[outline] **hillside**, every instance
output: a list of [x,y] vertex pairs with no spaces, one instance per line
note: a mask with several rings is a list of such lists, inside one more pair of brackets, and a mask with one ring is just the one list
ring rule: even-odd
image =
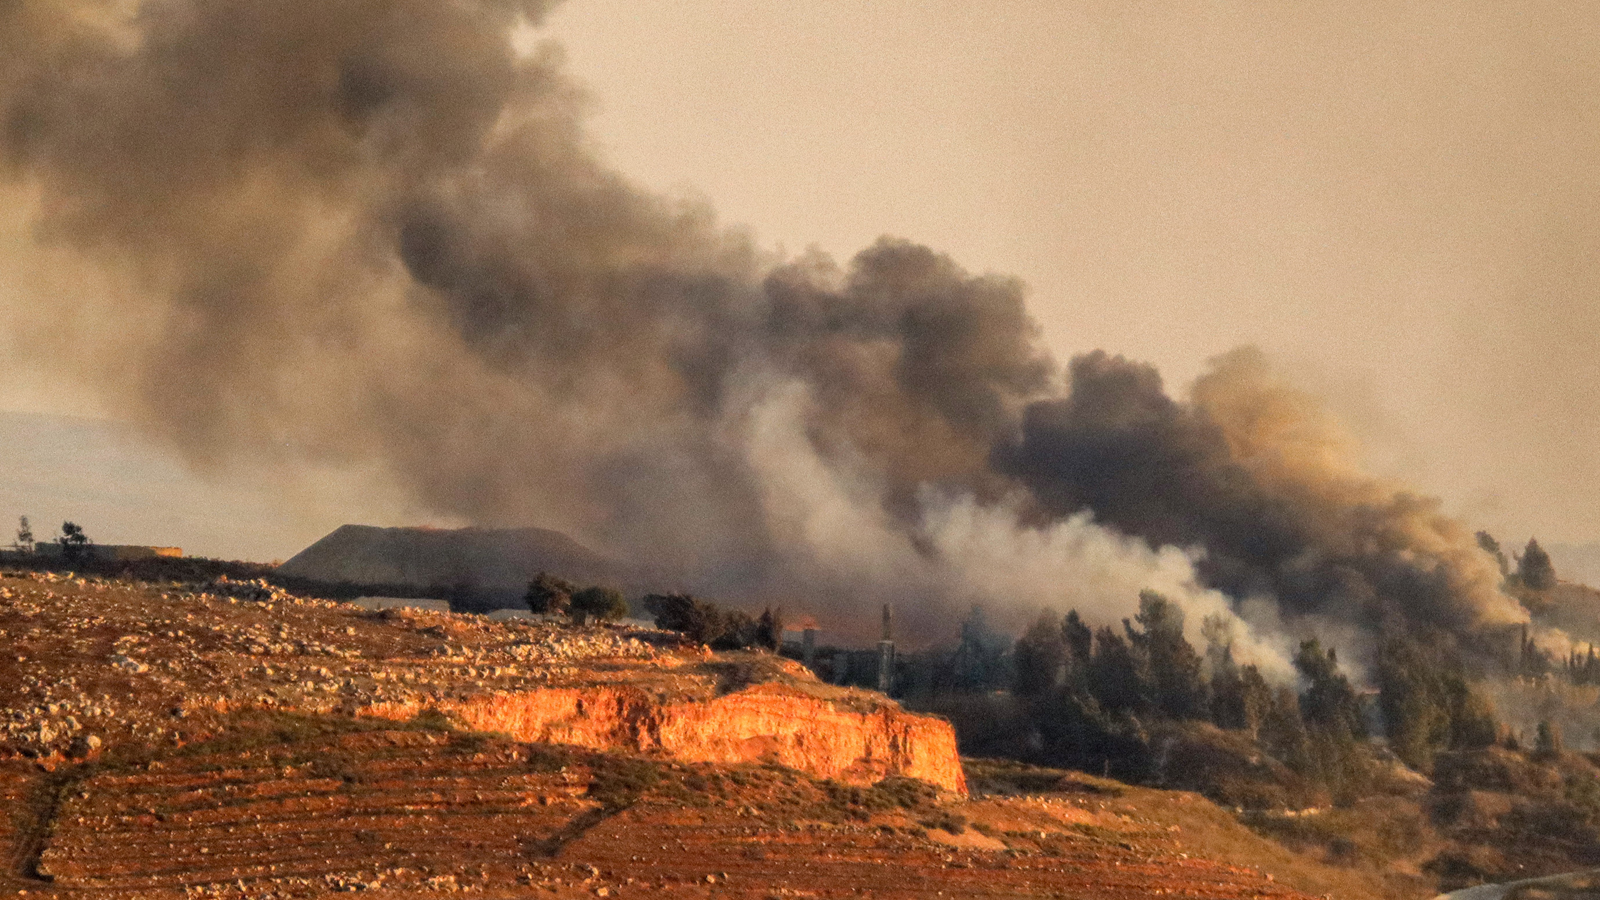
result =
[[297,897],[360,889],[386,898],[460,892],[478,896],[947,896],[1130,898],[1164,893],[1213,898],[1395,895],[1357,873],[1320,865],[1252,834],[1224,811],[1195,795],[1133,788],[1087,776],[957,758],[948,724],[905,712],[879,694],[822,685],[793,665],[755,654],[714,655],[659,632],[491,622],[465,615],[363,611],[348,605],[296,598],[255,583],[222,582],[202,588],[37,575],[0,577],[0,744],[0,841],[10,849],[0,888],[61,897]]
[[539,571],[548,571],[578,582],[626,584],[630,579],[623,565],[599,555],[559,532],[536,528],[502,529],[466,528],[461,529],[389,528],[344,524],[283,563],[277,570],[283,575],[323,582],[405,586],[455,591],[473,599],[519,600],[529,582]]

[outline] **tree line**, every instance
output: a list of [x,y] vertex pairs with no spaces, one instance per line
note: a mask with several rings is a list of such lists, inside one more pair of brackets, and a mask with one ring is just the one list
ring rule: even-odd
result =
[[[1202,622],[1203,653],[1185,635],[1186,616],[1180,606],[1155,591],[1141,593],[1137,614],[1117,627],[1090,627],[1074,609],[1062,617],[1044,613],[1010,646],[1009,665],[991,649],[982,649],[982,625],[965,625],[962,644],[951,656],[949,678],[970,688],[1008,687],[1027,730],[1026,738],[1007,737],[1013,754],[1046,764],[1115,773],[1138,780],[1154,768],[1161,751],[1151,734],[1162,728],[1209,725],[1243,738],[1299,776],[1339,798],[1359,794],[1369,779],[1374,731],[1381,728],[1394,754],[1417,771],[1429,771],[1435,754],[1445,749],[1489,746],[1502,735],[1491,706],[1474,687],[1471,675],[1448,653],[1401,632],[1383,635],[1377,654],[1375,697],[1362,697],[1342,669],[1336,649],[1314,639],[1301,642],[1292,660],[1301,688],[1270,682],[1257,665],[1236,660],[1230,623],[1218,616]],[[974,669],[988,673],[989,684],[973,683]]]
[[[760,649],[775,652],[780,649],[784,625],[781,611],[768,606],[758,618],[736,609],[727,608],[687,593],[651,593],[640,600],[643,610],[653,616],[656,627],[682,633],[690,640],[718,650]],[[614,588],[602,586],[582,587],[546,572],[540,572],[529,585],[525,599],[531,611],[540,615],[563,616],[578,624],[589,622],[612,622],[627,616],[631,608],[622,592]]]

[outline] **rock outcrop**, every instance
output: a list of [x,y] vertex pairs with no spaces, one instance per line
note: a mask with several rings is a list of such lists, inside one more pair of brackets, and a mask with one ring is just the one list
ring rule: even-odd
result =
[[194,590],[47,575],[0,579],[0,636],[10,652],[0,655],[0,756],[73,757],[121,743],[183,745],[228,730],[230,714],[253,709],[346,717],[366,714],[406,720],[428,709],[442,710],[473,730],[504,733],[523,741],[637,752],[689,762],[735,763],[768,760],[823,778],[864,785],[894,774],[919,778],[956,793],[965,792],[955,738],[948,722],[908,713],[883,695],[820,683],[800,665],[762,653],[713,654],[665,632],[527,622],[496,622],[474,615],[391,610],[373,613],[346,604],[297,598],[247,583],[213,583]]
[[[803,689],[778,684],[762,684],[708,700],[673,702],[656,699],[643,690],[627,688],[565,688],[488,695],[439,704],[438,708],[476,730],[505,733],[518,740],[663,754],[687,762],[728,763],[770,761],[826,778],[866,785],[891,775],[911,776],[963,795],[967,792],[952,727],[942,720],[910,714],[888,701],[860,711],[808,695]],[[366,714],[406,720],[422,710],[415,702],[379,704],[364,709]]]

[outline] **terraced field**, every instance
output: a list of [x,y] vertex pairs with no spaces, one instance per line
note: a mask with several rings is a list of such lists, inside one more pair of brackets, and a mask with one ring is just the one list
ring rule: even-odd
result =
[[[1272,883],[1257,870],[1187,858],[1169,833],[1061,801],[1056,815],[1035,799],[967,802],[906,779],[862,790],[776,767],[692,765],[516,742],[419,726],[397,729],[376,723],[272,715],[243,720],[231,735],[180,750],[63,766],[52,772],[6,771],[7,801],[16,814],[5,837],[13,849],[7,888],[56,897],[309,897],[354,890],[385,897],[458,892],[477,896],[692,897],[1034,897],[1133,898],[1166,894],[1207,898],[1304,897]],[[964,810],[1009,827],[967,826]]]
[[[1334,884],[1201,799],[1048,771],[1012,784],[1000,768],[984,769],[972,796],[947,723],[906,713],[881,695],[820,684],[794,665],[759,654],[718,656],[666,633],[499,622],[452,614],[375,612],[288,596],[254,584],[158,585],[13,572],[0,582],[0,894],[72,898],[301,898],[353,891],[394,898],[456,893],[482,897],[880,897],[1203,898],[1307,897],[1259,869],[1216,860],[1269,860],[1319,895]],[[1393,895],[1355,890],[1352,899]]]

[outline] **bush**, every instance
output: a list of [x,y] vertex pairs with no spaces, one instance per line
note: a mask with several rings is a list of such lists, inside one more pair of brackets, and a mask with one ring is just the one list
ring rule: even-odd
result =
[[567,614],[577,588],[572,583],[546,572],[539,572],[529,585],[524,599],[533,613],[543,615],[562,615]]
[[680,632],[691,640],[718,650],[738,650],[756,647],[773,648],[781,638],[781,619],[770,609],[760,622],[741,611],[723,609],[712,603],[687,594],[648,594],[643,600],[644,608],[653,615],[656,627]]
[[575,621],[582,622],[588,619],[604,622],[614,621],[627,615],[629,611],[628,604],[620,591],[609,587],[594,586],[579,591],[571,595],[569,613]]

